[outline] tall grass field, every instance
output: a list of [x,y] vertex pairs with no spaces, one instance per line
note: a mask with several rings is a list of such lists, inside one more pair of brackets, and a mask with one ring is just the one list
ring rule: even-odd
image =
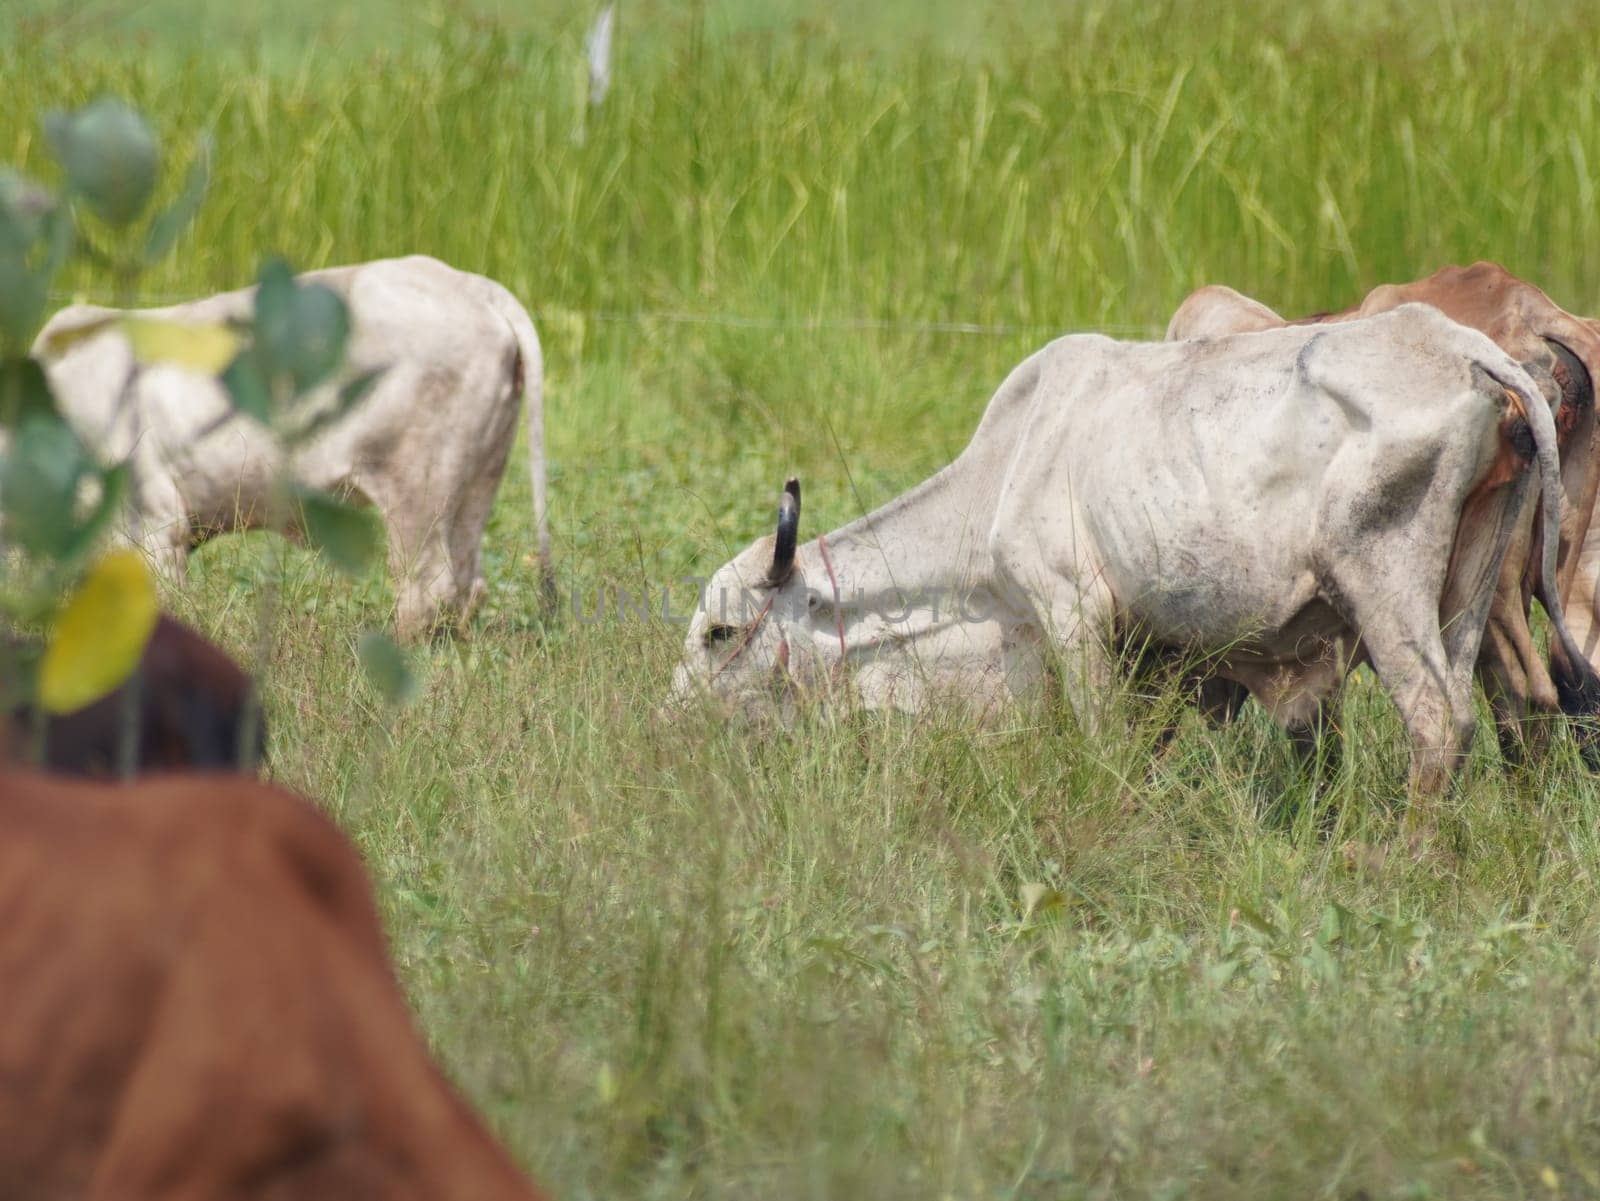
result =
[[[527,304],[541,332],[559,602],[541,610],[525,461],[515,454],[485,542],[491,598],[468,636],[418,650],[421,695],[391,711],[363,683],[352,645],[393,603],[380,574],[355,588],[291,550],[278,640],[265,672],[273,777],[321,802],[358,842],[375,881],[403,982],[437,1056],[526,1168],[559,1199],[1543,1198],[1600,1196],[1600,788],[1564,733],[1522,770],[1503,769],[1488,723],[1423,855],[1398,835],[1407,755],[1399,721],[1370,679],[1349,690],[1344,767],[1318,790],[1259,714],[1221,731],[1188,718],[1164,757],[1150,743],[1173,698],[1120,698],[1126,718],[1093,739],[1048,705],[981,727],[954,713],[806,712],[790,730],[729,724],[709,709],[667,723],[655,715],[680,649],[694,584],[770,527],[783,478],[805,481],[804,538],[868,511],[953,458],[1007,369],[1055,335],[1081,329],[1152,338],[1194,285],[1224,281],[1290,314],[1330,309],[1447,263],[1494,258],[1577,313],[1600,313],[1600,67],[1592,12],[1575,3],[1099,0],[1003,4],[623,0],[611,93],[592,110],[583,47],[589,4],[185,5],[21,0],[0,17],[0,159],[51,178],[40,115],[111,92],[138,103],[164,132],[175,169],[206,128],[218,143],[212,195],[174,257],[142,282],[151,303],[244,285],[269,252],[306,268],[419,251],[501,280]],[[255,535],[207,545],[167,605],[247,657],[259,589]],[[59,299],[104,299],[91,276],[68,273]]]

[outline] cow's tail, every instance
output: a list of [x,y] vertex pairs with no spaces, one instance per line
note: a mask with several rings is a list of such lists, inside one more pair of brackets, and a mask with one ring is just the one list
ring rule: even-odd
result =
[[508,290],[491,280],[487,280],[491,303],[512,331],[519,352],[515,383],[522,395],[527,427],[530,484],[542,587],[548,598],[553,592],[554,582],[548,521],[542,404],[542,351],[536,330],[524,307]]
[[[1600,712],[1600,679],[1570,631],[1564,615],[1558,584],[1557,567],[1563,498],[1555,423],[1548,403],[1520,370],[1523,380],[1501,381],[1516,394],[1528,418],[1540,471],[1542,528],[1539,594],[1550,621],[1556,645],[1552,649],[1552,673],[1563,711],[1571,715],[1585,715]],[[1585,746],[1592,742],[1591,732],[1584,733]]]

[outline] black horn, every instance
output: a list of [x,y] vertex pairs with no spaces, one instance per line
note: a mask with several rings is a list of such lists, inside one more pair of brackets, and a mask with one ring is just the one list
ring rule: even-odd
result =
[[772,564],[768,571],[765,583],[771,587],[781,586],[792,573],[798,537],[801,497],[800,484],[798,478],[790,478],[785,485],[779,506]]

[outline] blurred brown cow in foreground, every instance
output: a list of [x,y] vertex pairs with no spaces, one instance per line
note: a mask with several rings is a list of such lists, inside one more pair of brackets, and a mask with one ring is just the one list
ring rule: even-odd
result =
[[[1490,261],[1446,267],[1419,281],[1375,288],[1359,306],[1288,322],[1262,303],[1225,286],[1211,285],[1189,294],[1172,317],[1165,337],[1176,340],[1267,330],[1289,325],[1344,322],[1416,302],[1428,303],[1456,322],[1484,332],[1542,383],[1556,413],[1563,503],[1555,580],[1544,579],[1537,493],[1532,489],[1511,546],[1507,551],[1480,649],[1478,672],[1494,710],[1503,750],[1513,760],[1520,758],[1526,718],[1561,713],[1590,719],[1600,712],[1600,526],[1591,522],[1600,485],[1600,424],[1597,420],[1595,384],[1600,378],[1600,324],[1567,314],[1541,290]],[[1559,639],[1552,639],[1548,667],[1536,647],[1529,622],[1529,603],[1535,596],[1546,606],[1551,592],[1560,600],[1577,645],[1571,654]],[[1590,765],[1600,767],[1600,740],[1588,722],[1580,741]]]
[[0,758],[35,763],[50,770],[77,775],[109,776],[118,774],[122,740],[130,719],[134,720],[131,767],[135,773],[166,769],[254,767],[265,755],[264,725],[258,713],[246,746],[246,728],[254,685],[250,676],[221,649],[183,624],[163,615],[159,618],[134,677],[106,697],[69,714],[44,717],[39,745],[34,744],[33,716],[24,707],[11,712],[9,727],[0,730]]
[[15,1201],[84,1197],[120,1201],[288,1201],[513,1201],[540,1198],[445,1081],[419,1036],[391,969],[362,863],[344,836],[310,804],[256,780],[220,775],[163,776],[114,787],[0,769],[0,1165],[0,1196]]

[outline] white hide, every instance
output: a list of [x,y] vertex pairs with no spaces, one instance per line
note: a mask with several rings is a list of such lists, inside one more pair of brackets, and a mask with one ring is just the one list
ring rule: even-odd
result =
[[[427,257],[417,256],[309,272],[298,280],[326,285],[345,299],[353,325],[344,379],[377,366],[385,371],[353,412],[323,429],[293,453],[292,475],[304,484],[361,498],[377,507],[387,527],[390,567],[397,584],[397,626],[404,637],[424,632],[446,613],[466,617],[482,597],[481,538],[514,438],[519,403],[526,406],[536,523],[543,566],[549,561],[542,437],[542,359],[537,335],[523,307],[499,284]],[[108,331],[75,342],[56,360],[40,354],[67,417],[87,443],[110,462],[133,456],[137,503],[125,531],[169,572],[181,578],[188,549],[212,534],[259,524],[279,459],[273,440],[259,424],[241,415],[221,422],[231,408],[222,386],[209,376],[169,364],[144,368],[127,403],[119,398],[131,366],[131,350],[120,332]],[[177,322],[215,322],[250,315],[254,288],[144,313]],[[53,316],[36,344],[113,311],[76,305]]]
[[[1059,339],[1018,366],[996,394],[970,444],[951,466],[872,514],[825,536],[833,579],[816,540],[798,548],[793,574],[777,589],[760,586],[773,552],[769,536],[714,574],[707,593],[744,598],[728,630],[713,611],[696,614],[673,685],[679,699],[707,689],[747,708],[763,705],[777,687],[806,689],[844,673],[866,704],[914,709],[935,691],[992,706],[1038,686],[1047,644],[1069,701],[1092,729],[1110,675],[1114,634],[1135,628],[1159,646],[1212,657],[1216,676],[1246,686],[1290,730],[1310,729],[1356,659],[1367,657],[1399,706],[1413,740],[1413,785],[1428,791],[1446,780],[1471,733],[1471,672],[1495,580],[1530,473],[1509,448],[1500,423],[1527,415],[1542,464],[1554,465],[1554,430],[1547,405],[1523,370],[1492,342],[1421,304],[1355,322],[1176,343],[1128,344],[1089,334]],[[901,592],[969,593],[988,618],[883,620]],[[1492,467],[1513,465],[1487,484]]]

